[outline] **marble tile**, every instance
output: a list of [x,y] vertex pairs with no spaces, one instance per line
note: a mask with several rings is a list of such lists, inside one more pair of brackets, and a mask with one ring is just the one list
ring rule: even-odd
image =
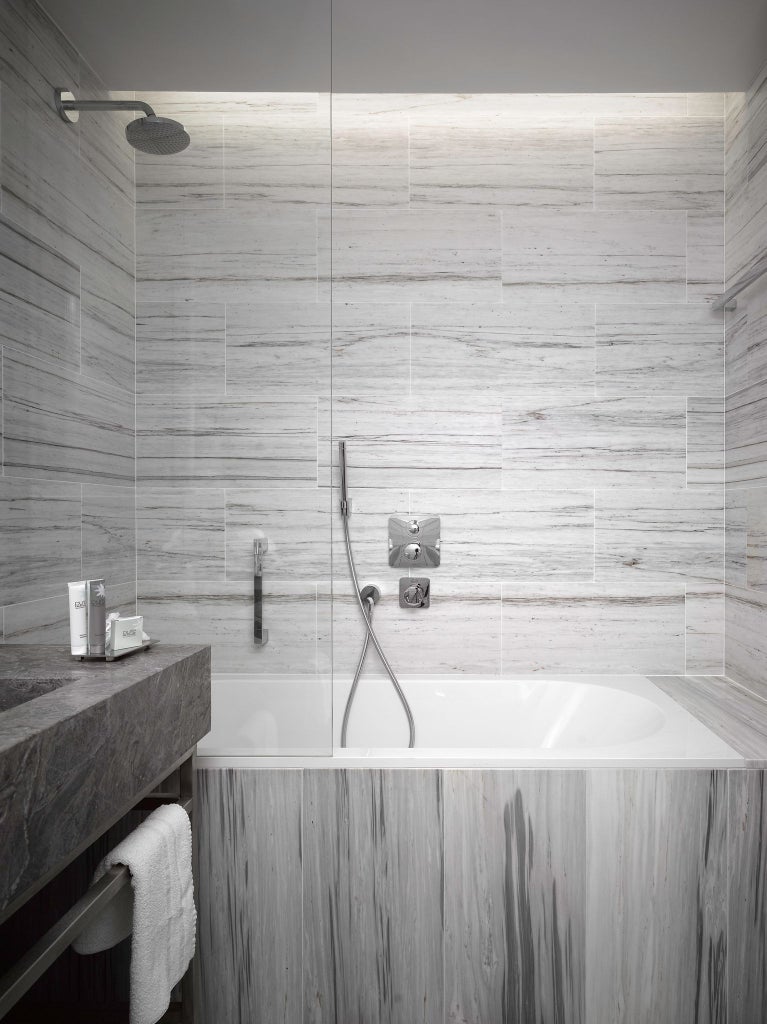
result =
[[174,486],[193,485],[215,487],[280,484],[314,487],[317,480],[317,400],[297,399],[288,402],[186,395],[157,396],[143,395],[137,399],[137,478],[140,483]]
[[588,834],[584,825],[588,806],[588,774],[583,772],[444,771],[445,886],[445,1020],[451,1024],[484,1024],[491,1021],[563,1021],[586,1024],[586,922],[585,907],[588,876]]
[[410,201],[409,127],[407,110],[397,108],[396,101],[390,106],[381,103],[379,95],[359,94],[333,94],[331,98],[332,110],[332,197],[334,211],[340,208],[368,209],[375,207],[407,209]]
[[688,490],[637,490],[625,487],[618,490],[597,490],[595,497],[595,579],[599,581],[634,579],[722,583],[724,572],[724,488]]
[[68,371],[54,369],[53,365],[26,358],[6,356],[4,362],[4,471],[15,476],[65,480],[71,482],[132,483],[134,476],[134,408],[133,397]]
[[724,446],[725,428],[724,403],[720,397],[700,398],[687,398],[687,488],[721,486],[724,481]]
[[137,574],[140,580],[199,580],[222,581],[225,577],[225,498],[223,489],[158,488],[141,486],[136,494]]
[[725,608],[724,586],[719,584],[694,583],[686,586],[686,672],[690,674],[713,675],[722,675],[724,671],[724,642]]
[[[361,577],[377,580],[381,577],[388,577],[394,582],[407,573],[404,569],[388,567],[388,517],[410,518],[410,499],[408,491],[396,488],[352,487],[350,492],[351,510],[349,528],[357,570]],[[333,519],[333,531],[332,562],[334,575],[344,586],[348,580],[347,557],[342,526],[339,513],[339,492],[336,486],[329,508]]]
[[503,280],[504,302],[511,302],[519,297],[551,302],[685,302],[685,235],[686,215],[681,212],[640,211],[628,212],[573,210],[512,210],[503,213]]
[[723,160],[724,134],[722,117],[597,118],[595,125],[594,178],[594,200],[596,208],[605,210],[690,209],[722,210],[723,202]]
[[83,373],[92,379],[132,393],[135,389],[136,337],[135,306],[135,278],[133,270],[126,271],[90,254],[85,254],[81,264],[82,286],[81,364]]
[[[346,438],[350,488],[360,487],[448,487],[457,486],[499,488],[501,475],[501,413],[497,404],[478,403],[469,398],[459,404],[454,398],[430,396],[429,400],[405,399],[394,402],[371,398],[337,398],[332,405],[334,438]],[[319,455],[321,482],[329,483],[329,454],[337,466],[337,449],[327,434],[327,417],[321,402]]]
[[709,305],[666,304],[662,305],[598,305],[596,311],[596,381],[599,394],[680,394],[721,397],[724,344],[722,316],[713,314]]
[[[139,153],[131,147],[125,136],[125,128],[139,113],[131,111],[102,111],[98,113],[81,113],[78,124],[81,158],[95,169],[105,179],[118,190],[132,206],[135,200],[135,183],[134,162]],[[95,71],[80,57],[80,89],[77,95],[91,99],[110,100],[134,99],[134,93],[109,90]]]
[[286,580],[325,580],[330,579],[331,497],[327,489],[227,489],[226,494],[226,575],[229,580],[252,580],[254,563],[253,542],[256,536],[265,536],[268,540],[265,570]]
[[331,312],[329,303],[320,302],[296,303],[228,304],[226,308],[226,388],[228,394],[273,394],[284,400],[293,395],[326,395],[330,393],[331,369]]
[[0,217],[0,339],[6,351],[34,355],[57,362],[74,369],[80,369],[80,275],[79,268],[5,219]]
[[694,1020],[724,1024],[727,1011],[726,977],[727,951],[727,773],[722,771],[649,770],[645,771],[600,771],[590,772],[588,912],[586,927],[587,978],[584,1019],[592,1024]]
[[316,226],[314,213],[306,211],[256,216],[235,209],[215,210],[157,209],[139,206],[136,214],[137,280],[137,301],[144,302],[193,300],[203,302],[313,302],[317,294]]
[[[499,216],[490,212],[374,210],[362,212],[334,211],[332,237],[333,302],[367,301],[382,302],[416,302],[501,301],[501,237]],[[322,238],[320,255],[329,242]]]
[[639,582],[603,583],[516,583],[503,587],[503,673],[554,672],[683,673],[685,653],[685,613],[684,587],[676,584]]
[[119,487],[95,485],[82,485],[82,576],[87,579],[103,577],[110,588],[114,585],[136,581],[136,552],[135,487]]
[[[68,597],[64,584],[59,595],[55,597],[6,606],[4,610],[4,639],[7,644],[69,645],[70,639]],[[136,586],[134,582],[113,586],[107,586],[107,612],[119,611],[124,615],[134,615],[136,607]]]
[[[726,489],[725,514],[725,583],[746,588],[747,584],[747,526],[748,500],[751,489],[730,487]],[[755,493],[760,493],[757,488]]]
[[725,671],[729,677],[767,699],[767,680],[765,676],[765,665],[767,661],[767,596],[764,592],[730,585],[726,591],[725,624],[725,646],[726,650]]
[[410,306],[406,303],[373,303],[369,302],[341,303],[334,302],[332,306],[332,391],[335,396],[361,397],[365,395],[374,395],[383,398],[390,396],[394,387],[400,392],[409,388],[412,376],[411,357]]
[[224,394],[226,389],[225,376],[226,350],[225,332],[226,322],[224,303],[168,302],[139,303],[136,316],[136,389],[139,394]]
[[721,92],[696,92],[687,94],[687,114],[692,117],[716,117],[723,118],[725,111],[725,94]]
[[202,1024],[257,1020],[288,1024],[301,1020],[302,930],[302,772],[294,770],[249,771],[231,770],[204,770],[197,773],[200,826],[198,830],[199,880],[198,902],[199,962]]
[[726,399],[726,477],[728,485],[759,486],[767,483],[767,380],[750,385]]
[[141,96],[163,116],[174,118],[184,124],[191,138],[190,146],[180,153],[171,155],[154,155],[136,152],[136,202],[143,207],[157,209],[219,209],[223,207],[224,171],[224,112],[226,100],[222,99],[220,105],[204,102],[205,98],[196,93],[142,92]]
[[414,1012],[423,1024],[443,1023],[443,796],[439,771],[305,771],[303,796],[304,1024],[322,1024],[326,1021],[386,1021],[390,1024],[412,1024]]
[[76,90],[80,77],[80,62],[76,50],[39,5],[25,0],[6,0],[0,9],[0,81],[4,88],[10,88],[41,112],[49,116],[51,120],[57,116],[51,105],[52,91],[58,86]]
[[[164,643],[184,643],[193,637],[196,643],[211,644],[213,671],[243,673],[255,676],[294,675],[311,676],[328,669],[328,651],[318,645],[318,610],[315,585],[305,583],[281,582],[272,575],[264,577],[264,625],[269,631],[269,643],[262,648],[253,645],[253,580],[245,582],[143,581],[139,582],[138,609],[145,618],[145,628],[150,634],[161,637]],[[321,621],[320,625],[325,635],[328,631]]]
[[0,556],[0,605],[51,597],[66,591],[66,581],[81,579],[81,497],[79,484],[10,479],[6,477],[0,480],[0,526],[5,539]]
[[280,209],[308,209],[329,208],[331,175],[331,124],[328,97],[318,97],[313,109],[292,109],[278,104],[276,108],[224,111],[224,202],[227,207],[250,213]]
[[767,848],[767,791],[764,772],[742,770],[728,772],[730,783],[729,819],[730,848],[729,853],[729,871],[728,998],[728,1021],[732,1024],[742,1024],[763,1019],[767,1008],[767,943],[764,926],[767,909],[765,902],[767,867],[765,852]]
[[594,383],[594,306],[555,305],[519,302],[504,305],[472,303],[416,304],[412,305],[412,347],[411,390],[417,394],[436,392],[488,393],[492,397],[531,388],[576,388]]
[[726,314],[726,394],[732,394],[752,384],[767,379],[767,278],[762,278],[744,291],[738,298],[736,310]]
[[540,490],[503,492],[471,490],[415,490],[410,492],[410,516],[418,518],[433,515],[441,516],[441,567],[453,579],[488,580],[592,580],[594,568],[594,495],[592,490],[577,492],[547,492]]
[[[453,676],[458,675],[496,677],[501,675],[501,584],[492,582],[478,583],[452,579],[441,570],[431,573],[431,603],[428,609],[416,610],[399,608],[398,578],[407,574],[406,570],[377,572],[374,579],[382,594],[375,611],[376,632],[394,667],[405,676]],[[344,579],[335,581],[333,591],[333,638],[334,670],[347,689],[358,660],[364,625],[350,585]],[[385,670],[372,650],[365,671],[366,676],[382,676]],[[359,746],[377,745],[377,736],[360,737]],[[368,695],[360,695],[359,710],[364,708]],[[408,741],[406,731],[399,740]]]
[[[433,123],[440,121],[449,124],[463,118],[470,119],[497,117],[572,118],[602,116],[621,116],[685,115],[687,111],[687,96],[682,93],[496,93],[446,93],[380,94],[343,97],[346,104],[354,109],[360,106],[371,113],[401,111],[409,114],[414,121]],[[336,104],[340,100],[337,93],[333,98]]]
[[503,489],[545,487],[550,488],[684,486],[686,430],[685,401],[684,397],[652,397],[590,398],[532,396],[505,399],[503,418]]
[[500,115],[471,118],[460,116],[448,123],[441,119],[432,124],[416,115],[410,118],[410,190],[411,208],[452,208],[498,206],[523,207],[592,208],[594,193],[594,131],[592,118],[576,118],[543,120]]
[[722,212],[708,212],[701,210],[690,210],[687,214],[687,298],[688,302],[714,302],[721,296],[725,288],[724,275],[725,246],[724,219]]

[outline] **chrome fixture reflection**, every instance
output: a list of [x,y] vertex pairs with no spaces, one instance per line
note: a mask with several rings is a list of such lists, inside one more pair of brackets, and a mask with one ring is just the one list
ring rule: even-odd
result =
[[372,609],[381,594],[376,587],[360,588],[353,556],[349,528],[349,518],[351,511],[348,494],[346,455],[346,445],[344,441],[338,443],[341,488],[340,507],[342,518],[347,558],[355,596],[365,624],[366,634],[363,648],[353,683],[347,700],[342,728],[341,746],[346,746],[346,732],[349,716],[367,651],[368,643],[372,643],[393,685],[407,718],[409,731],[409,747],[415,747],[415,725],[411,709],[397,677],[388,661],[372,626]]
[[394,567],[416,568],[421,567],[433,568],[440,566],[440,533],[440,517],[429,517],[422,520],[413,519],[408,521],[393,516],[389,520],[389,566]]
[[403,608],[428,608],[430,604],[430,580],[425,577],[402,577],[399,582],[399,605]]
[[190,137],[181,123],[172,119],[159,117],[148,103],[138,100],[77,100],[71,91],[56,87],[54,91],[54,104],[61,118],[67,123],[73,124],[79,120],[79,111],[142,111],[144,115],[130,122],[125,129],[126,139],[133,148],[145,153],[155,155],[171,155],[182,151],[190,145]]
[[268,539],[262,538],[254,538],[254,586],[253,590],[254,598],[253,612],[254,620],[254,630],[253,637],[255,646],[263,647],[267,644],[269,635],[263,624],[263,556],[268,550]]

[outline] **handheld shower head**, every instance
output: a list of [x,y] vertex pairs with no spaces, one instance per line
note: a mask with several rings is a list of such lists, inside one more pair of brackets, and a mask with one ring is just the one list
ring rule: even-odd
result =
[[340,509],[342,515],[347,519],[350,513],[350,508],[348,499],[347,484],[346,447],[345,441],[338,441],[340,477],[340,488],[341,492]]

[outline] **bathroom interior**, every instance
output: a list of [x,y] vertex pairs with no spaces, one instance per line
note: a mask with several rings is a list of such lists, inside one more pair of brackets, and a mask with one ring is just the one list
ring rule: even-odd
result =
[[767,987],[767,1],[481,0],[282,0],[153,0],[0,0],[0,336],[2,384],[0,735],[0,1019],[10,1023],[251,1024],[766,1024]]

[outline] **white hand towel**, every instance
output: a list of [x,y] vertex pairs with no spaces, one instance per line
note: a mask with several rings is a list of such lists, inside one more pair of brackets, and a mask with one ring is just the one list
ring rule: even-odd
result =
[[113,946],[132,932],[130,983],[130,1024],[156,1024],[168,1008],[172,990],[185,973],[195,950],[196,913],[193,896],[191,825],[186,811],[176,803],[159,807],[135,830],[115,847],[99,865],[94,876],[95,883],[115,864],[127,865],[131,875],[131,888],[126,887],[76,940],[72,947],[80,954],[95,953]]

